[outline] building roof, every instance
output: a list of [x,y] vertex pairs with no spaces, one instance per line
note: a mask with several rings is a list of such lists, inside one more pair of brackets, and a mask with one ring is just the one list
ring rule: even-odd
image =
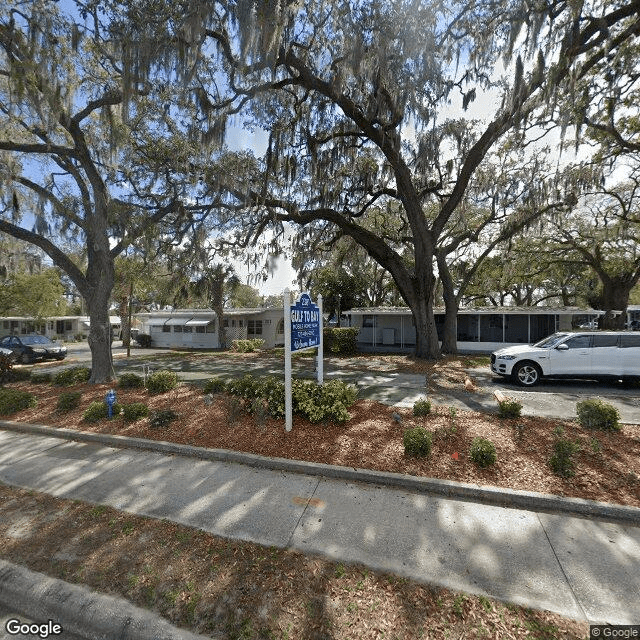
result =
[[[460,308],[458,314],[591,314],[596,315],[603,314],[604,311],[574,307],[496,307]],[[342,312],[346,315],[411,315],[411,310],[407,307],[378,307],[376,308],[356,308]],[[445,313],[445,309],[441,307],[434,308],[434,313]]]

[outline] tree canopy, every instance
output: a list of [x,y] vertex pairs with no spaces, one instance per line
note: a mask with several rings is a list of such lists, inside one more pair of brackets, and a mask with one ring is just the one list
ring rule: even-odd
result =
[[[351,237],[391,274],[405,302],[411,307],[417,330],[417,355],[435,357],[440,352],[433,313],[436,273],[434,265],[438,245],[454,215],[463,215],[460,209],[473,184],[481,191],[482,169],[491,150],[510,132],[524,139],[558,113],[558,106],[566,96],[576,96],[587,76],[605,73],[611,59],[634,41],[640,27],[640,5],[634,1],[553,2],[545,4],[507,0],[491,3],[339,1],[308,0],[305,4],[270,2],[193,3],[188,13],[171,15],[165,40],[175,53],[165,70],[179,64],[182,83],[201,116],[198,132],[203,140],[217,136],[229,115],[270,132],[266,156],[254,163],[239,183],[230,184],[221,168],[201,175],[212,196],[225,192],[221,205],[231,214],[241,213],[242,236],[238,245],[245,247],[270,228],[282,236],[285,222]],[[400,213],[402,237],[410,252],[365,223],[374,210],[390,208]],[[462,111],[498,92],[497,103],[478,124],[451,114],[452,104]],[[550,194],[524,189],[509,211],[540,209]],[[575,197],[575,186],[566,182],[554,186],[559,203]],[[585,114],[572,109],[575,125]],[[505,75],[495,73],[500,63],[505,65]]]

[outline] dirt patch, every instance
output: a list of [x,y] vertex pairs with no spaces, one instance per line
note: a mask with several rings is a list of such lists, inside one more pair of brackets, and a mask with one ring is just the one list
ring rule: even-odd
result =
[[[163,429],[151,428],[148,417],[129,424],[120,417],[91,424],[82,421],[82,413],[93,400],[103,401],[108,387],[104,385],[79,385],[69,388],[15,382],[9,386],[29,391],[36,395],[38,403],[35,408],[15,413],[10,419],[72,429],[167,441],[197,446],[235,450],[262,455],[407,474],[567,496],[640,507],[640,425],[624,425],[620,432],[606,432],[583,429],[576,422],[528,417],[506,420],[490,414],[456,410],[452,407],[437,407],[425,418],[415,418],[410,410],[394,408],[372,401],[360,400],[350,410],[351,420],[344,424],[314,424],[295,416],[291,433],[285,433],[282,420],[260,419],[241,411],[223,394],[214,396],[211,404],[206,404],[201,389],[184,384],[168,393],[151,397],[145,390],[117,390],[119,403],[144,402],[152,410],[173,409],[179,418]],[[580,449],[575,455],[575,476],[561,479],[548,466],[554,443],[560,437],[576,442]],[[420,459],[405,456],[402,439],[405,429],[419,424],[433,433],[433,447],[429,457]],[[497,452],[497,463],[486,469],[479,469],[469,457],[471,442],[477,435],[492,440]],[[79,408],[67,414],[55,411],[61,391],[80,391],[83,399]]]
[[[372,571],[358,565],[345,565],[296,552],[220,538],[198,530],[168,522],[127,514],[105,506],[94,506],[0,485],[0,557],[40,572],[130,600],[137,605],[154,610],[172,622],[202,634],[218,634],[230,639],[261,640],[319,640],[392,638],[399,640],[462,638],[487,638],[514,639],[527,638],[576,640],[588,636],[588,625],[556,615],[420,584],[397,576]],[[26,512],[30,514],[29,535],[11,536],[11,523],[20,521]]]

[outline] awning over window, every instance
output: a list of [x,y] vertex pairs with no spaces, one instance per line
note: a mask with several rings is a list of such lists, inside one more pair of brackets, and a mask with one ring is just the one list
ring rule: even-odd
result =
[[185,325],[190,326],[205,326],[213,322],[213,319],[200,319],[192,318],[185,323]]
[[184,317],[182,318],[171,318],[167,320],[164,324],[167,325],[185,325],[189,319],[190,318]]

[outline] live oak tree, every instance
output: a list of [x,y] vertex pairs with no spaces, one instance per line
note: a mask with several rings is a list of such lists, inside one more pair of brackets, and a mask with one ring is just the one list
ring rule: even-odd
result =
[[569,212],[552,219],[547,227],[545,252],[557,260],[569,265],[577,265],[590,270],[593,275],[593,286],[586,296],[590,305],[606,312],[599,319],[599,326],[604,329],[624,329],[630,294],[640,279],[640,175],[636,169],[625,183],[610,187],[603,187],[585,194],[579,203]]
[[[0,195],[2,200],[0,231],[39,247],[69,277],[86,302],[90,320],[89,343],[92,355],[92,382],[107,382],[112,376],[109,305],[114,279],[114,260],[131,242],[136,241],[169,214],[180,210],[181,194],[175,190],[167,197],[169,179],[165,177],[162,197],[156,197],[146,182],[144,193],[137,179],[144,174],[135,171],[166,132],[161,94],[150,95],[150,89],[122,59],[127,54],[107,39],[97,10],[88,11],[80,4],[76,15],[64,15],[57,2],[38,0],[28,3],[8,0],[0,10]],[[82,268],[63,250],[64,237],[72,237],[85,246],[87,267]],[[118,164],[127,159],[127,175]]]
[[[303,5],[270,0],[259,2],[243,0],[233,5],[211,2],[191,3],[181,22],[177,16],[168,35],[181,63],[183,81],[200,110],[203,137],[219,135],[224,115],[235,114],[270,131],[269,145],[256,179],[231,186],[219,174],[211,184],[211,194],[224,191],[229,212],[244,208],[241,219],[246,238],[257,238],[268,228],[281,228],[285,222],[304,226],[333,225],[364,247],[391,275],[415,319],[418,357],[435,357],[440,353],[433,312],[436,283],[435,261],[438,243],[490,150],[509,132],[519,128],[525,133],[558,95],[574,95],[577,83],[634,40],[640,28],[640,2],[635,1],[458,3],[444,2],[362,2],[309,0]],[[402,211],[406,235],[413,247],[410,261],[394,245],[361,224],[373,208],[395,205]],[[499,92],[500,100],[479,129],[471,129],[464,121],[445,117],[453,102],[465,109],[488,88]],[[508,75],[498,79],[493,72],[500,60],[508,63]],[[219,60],[223,61],[226,77],[220,76]]]

